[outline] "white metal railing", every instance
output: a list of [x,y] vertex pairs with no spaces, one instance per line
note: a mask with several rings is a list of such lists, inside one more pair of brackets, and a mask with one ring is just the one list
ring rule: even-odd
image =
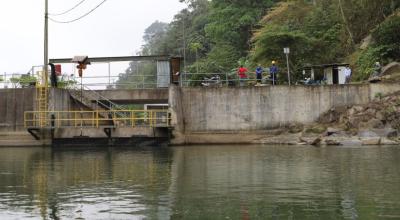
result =
[[[125,76],[117,75],[84,76],[82,78],[64,74],[65,75],[59,76],[59,87],[64,88],[73,88],[80,87],[81,82],[85,90],[121,89],[153,89],[158,87],[157,77],[161,76],[156,74],[150,75],[143,75],[137,74]],[[236,72],[227,72],[223,73],[181,73],[179,76],[179,85],[183,87],[204,86],[239,86],[241,81],[244,85],[256,83],[256,78],[255,74],[251,72],[246,74],[248,77],[244,79],[240,79]],[[25,81],[24,85],[13,83],[13,79],[29,75],[27,74],[4,74],[0,76],[0,87],[7,88],[16,88],[34,86],[36,79],[31,80],[32,85]],[[261,84],[272,84],[272,80],[270,78],[268,73],[264,73]],[[29,74],[30,76],[34,76],[34,69],[33,67]],[[173,78],[169,75],[162,75],[164,77]]]
[[[255,73],[250,73],[252,72],[246,73],[247,77],[240,79],[236,72],[227,72],[225,73],[182,73],[180,83],[181,87],[190,87],[203,86],[207,87],[220,86],[236,86],[254,84],[258,84]],[[272,80],[268,73],[264,73],[261,80],[261,84],[272,84]]]

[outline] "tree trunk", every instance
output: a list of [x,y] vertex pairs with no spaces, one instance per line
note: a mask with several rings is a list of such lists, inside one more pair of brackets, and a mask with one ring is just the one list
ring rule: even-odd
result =
[[343,8],[342,1],[340,0],[338,0],[341,13],[342,17],[344,23],[350,38],[352,43],[352,46],[356,45],[355,44],[354,38],[347,21]]

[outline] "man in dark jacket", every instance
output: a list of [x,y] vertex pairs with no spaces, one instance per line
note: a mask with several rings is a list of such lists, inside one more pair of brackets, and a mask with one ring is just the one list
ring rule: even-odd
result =
[[278,67],[276,66],[276,62],[274,61],[272,61],[272,66],[270,68],[270,75],[272,82],[273,85],[276,85],[278,71],[279,71]]

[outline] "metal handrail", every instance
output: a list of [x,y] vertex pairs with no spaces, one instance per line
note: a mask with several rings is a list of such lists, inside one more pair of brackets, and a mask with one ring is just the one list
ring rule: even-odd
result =
[[[95,100],[97,104],[104,107],[104,108],[112,110],[112,109],[121,110],[128,110],[113,102],[99,93],[91,89],[87,86],[86,85],[82,85],[85,93],[85,95],[89,94],[89,98],[91,98],[91,100]],[[81,89],[79,86],[82,84],[78,84],[78,87],[76,84],[75,87],[72,89],[68,89],[77,91]],[[101,100],[103,100],[110,104],[111,105],[104,104]],[[101,99],[100,101],[99,96]],[[87,93],[88,92],[90,93]]]
[[[110,111],[26,111],[24,114],[24,126],[27,128],[65,128],[70,127],[81,128],[83,127],[88,128],[111,127],[165,127],[170,127],[170,122],[171,118],[169,110],[128,110],[126,111],[112,110]],[[104,115],[109,115],[112,117],[101,117],[102,113]],[[119,116],[119,113],[124,113],[125,116]]]

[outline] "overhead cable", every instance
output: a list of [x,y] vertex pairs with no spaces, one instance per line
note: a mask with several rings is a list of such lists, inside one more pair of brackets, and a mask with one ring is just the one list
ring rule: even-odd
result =
[[68,10],[65,11],[61,13],[55,13],[54,14],[52,13],[47,14],[50,16],[60,16],[66,14],[70,12],[79,6],[87,0],[82,0],[74,6]]
[[50,20],[56,23],[71,23],[79,20],[87,16],[93,12],[108,0],[103,0],[102,2],[88,12],[81,16],[75,19],[74,19],[67,21],[61,21],[54,19],[50,17],[48,17],[49,19]]

